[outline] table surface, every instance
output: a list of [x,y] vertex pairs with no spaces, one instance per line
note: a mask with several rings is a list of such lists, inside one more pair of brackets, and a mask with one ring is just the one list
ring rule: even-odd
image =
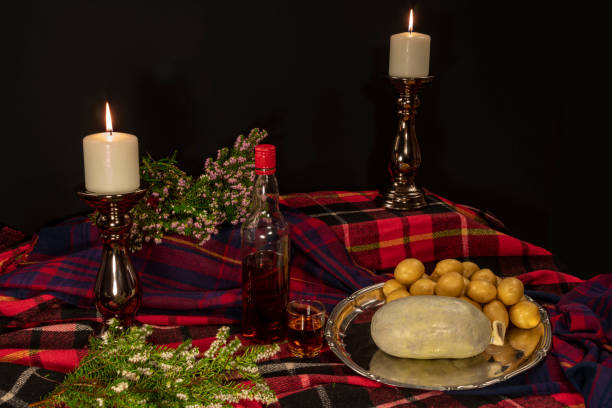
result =
[[[291,297],[318,298],[330,310],[337,302],[360,288],[386,280],[395,264],[406,257],[420,258],[430,273],[438,260],[449,258],[474,261],[502,276],[519,276],[531,296],[543,304],[551,317],[555,339],[552,350],[541,365],[502,384],[480,390],[451,393],[395,388],[366,379],[351,371],[326,346],[317,358],[298,359],[291,356],[284,343],[276,358],[259,364],[260,371],[279,398],[279,405],[288,407],[341,406],[364,407],[425,406],[490,407],[520,406],[541,407],[584,406],[586,394],[590,406],[606,406],[611,397],[602,390],[612,384],[610,378],[609,322],[605,321],[607,311],[576,310],[574,304],[589,305],[590,298],[610,297],[611,280],[599,277],[587,282],[559,272],[550,252],[507,235],[501,222],[492,215],[458,204],[427,192],[428,207],[420,211],[408,212],[388,211],[377,206],[377,192],[345,192],[327,191],[287,195],[282,198],[283,210],[292,227]],[[82,218],[75,218],[41,231],[29,246],[27,260],[22,250],[12,253],[0,266],[0,405],[23,406],[41,399],[84,355],[88,337],[100,329],[101,321],[93,307],[93,284],[101,252],[97,230]],[[173,344],[192,337],[196,346],[206,347],[220,325],[229,325],[233,334],[240,334],[240,283],[239,232],[236,227],[227,227],[202,247],[183,237],[169,236],[160,245],[147,247],[133,255],[134,264],[140,275],[144,294],[137,321],[155,326],[150,340],[159,344]],[[593,377],[586,386],[567,373],[580,370],[594,348],[600,355]],[[574,327],[579,320],[601,326],[597,339],[590,334],[591,349],[573,347],[584,327]]]

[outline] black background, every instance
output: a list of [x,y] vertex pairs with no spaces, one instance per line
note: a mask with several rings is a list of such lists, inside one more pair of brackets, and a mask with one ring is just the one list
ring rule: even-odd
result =
[[588,213],[576,218],[576,201],[568,197],[568,187],[581,174],[565,116],[567,52],[565,38],[568,8],[564,2],[552,1],[378,1],[242,2],[168,1],[17,2],[4,6],[2,87],[4,100],[1,175],[6,190],[0,202],[0,221],[30,232],[68,216],[88,210],[73,194],[83,180],[82,137],[103,130],[104,101],[110,100],[116,130],[138,135],[142,151],[160,159],[177,149],[181,166],[192,174],[199,174],[205,159],[254,126],[269,130],[268,142],[277,145],[280,188],[283,193],[332,189],[379,189],[388,182],[386,166],[395,129],[394,94],[387,79],[389,36],[405,30],[409,7],[415,7],[415,30],[432,36],[430,72],[437,78],[424,90],[417,130],[424,158],[417,183],[452,200],[491,211],[505,222],[512,234],[553,251],[567,272],[586,277],[599,273],[589,252],[589,237],[580,223],[588,224]]

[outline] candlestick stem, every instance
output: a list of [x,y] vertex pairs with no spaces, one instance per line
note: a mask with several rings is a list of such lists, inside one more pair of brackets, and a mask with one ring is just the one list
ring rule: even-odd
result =
[[134,205],[146,194],[147,189],[139,189],[135,191],[123,194],[99,194],[86,191],[80,191],[76,194],[89,205],[99,212],[96,221],[103,243],[102,256],[96,279],[95,288],[96,306],[99,312],[103,317],[105,322],[114,317],[120,320],[123,327],[127,327],[133,324],[134,317],[140,306],[142,294],[139,277],[131,261],[129,256],[127,243],[132,222],[129,212]]
[[398,121],[398,127],[393,146],[389,168],[391,179],[391,187],[383,196],[383,207],[395,210],[413,210],[427,206],[423,192],[416,187],[415,180],[416,173],[421,164],[421,153],[417,137],[415,124],[417,111],[420,105],[419,93],[422,87],[433,80],[432,76],[426,77],[405,78],[393,77],[389,78],[398,93],[397,105]]

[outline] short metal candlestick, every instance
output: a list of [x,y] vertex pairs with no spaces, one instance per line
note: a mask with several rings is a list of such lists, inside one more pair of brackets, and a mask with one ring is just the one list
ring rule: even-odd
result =
[[109,318],[116,317],[123,327],[132,326],[135,315],[140,306],[142,294],[139,277],[130,259],[127,245],[132,221],[129,212],[137,202],[145,196],[147,189],[139,189],[132,192],[121,194],[100,194],[87,191],[78,191],[77,196],[99,212],[96,221],[103,243],[102,259],[98,271],[95,285],[96,307],[104,319],[105,325]]
[[397,101],[399,118],[398,123],[398,128],[393,147],[391,159],[389,166],[391,175],[392,186],[383,196],[383,207],[395,210],[412,210],[424,207],[427,205],[422,191],[416,187],[414,179],[417,171],[421,164],[421,154],[415,128],[415,118],[420,104],[419,93],[422,87],[433,80],[433,76],[408,78],[390,77],[391,82],[399,94]]

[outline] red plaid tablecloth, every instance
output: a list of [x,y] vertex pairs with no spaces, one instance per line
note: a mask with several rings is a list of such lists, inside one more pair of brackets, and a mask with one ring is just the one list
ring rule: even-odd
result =
[[[327,347],[317,358],[300,360],[290,356],[284,343],[278,356],[259,365],[260,370],[277,394],[282,407],[349,406],[354,407],[581,407],[587,399],[589,407],[610,406],[612,360],[610,356],[612,275],[601,275],[588,282],[557,272],[551,254],[544,250],[499,232],[502,227],[493,217],[429,194],[430,207],[418,213],[398,213],[378,209],[373,202],[376,193],[321,192],[286,196],[282,202],[309,215],[286,208],[285,214],[292,225],[291,293],[293,297],[317,297],[329,307],[358,288],[386,279],[380,275],[406,256],[420,257],[430,270],[436,260],[450,257],[472,260],[501,274],[519,274],[530,294],[546,307],[553,323],[554,341],[551,351],[542,364],[502,384],[480,390],[451,393],[393,388],[361,377],[342,364]],[[100,327],[100,319],[93,308],[93,284],[101,252],[96,230],[81,219],[75,219],[41,232],[28,262],[0,275],[0,406],[25,406],[43,396],[83,357],[88,337]],[[138,321],[155,325],[151,341],[173,345],[190,336],[196,346],[207,347],[220,324],[229,324],[233,333],[239,333],[240,273],[238,255],[239,237],[236,228],[227,228],[202,248],[180,237],[170,237],[158,246],[146,248],[133,256],[135,266],[141,275],[145,294]]]
[[364,267],[381,272],[391,272],[398,262],[409,257],[421,259],[431,271],[436,261],[447,258],[457,258],[474,261],[483,268],[490,268],[499,275],[512,276],[538,269],[558,270],[551,253],[544,249],[504,233],[505,225],[493,215],[468,206],[454,203],[426,190],[427,207],[409,213],[385,209],[380,206],[378,191],[355,192],[337,191],[322,192],[290,194],[282,197],[281,202],[329,225],[345,246],[356,263]]

